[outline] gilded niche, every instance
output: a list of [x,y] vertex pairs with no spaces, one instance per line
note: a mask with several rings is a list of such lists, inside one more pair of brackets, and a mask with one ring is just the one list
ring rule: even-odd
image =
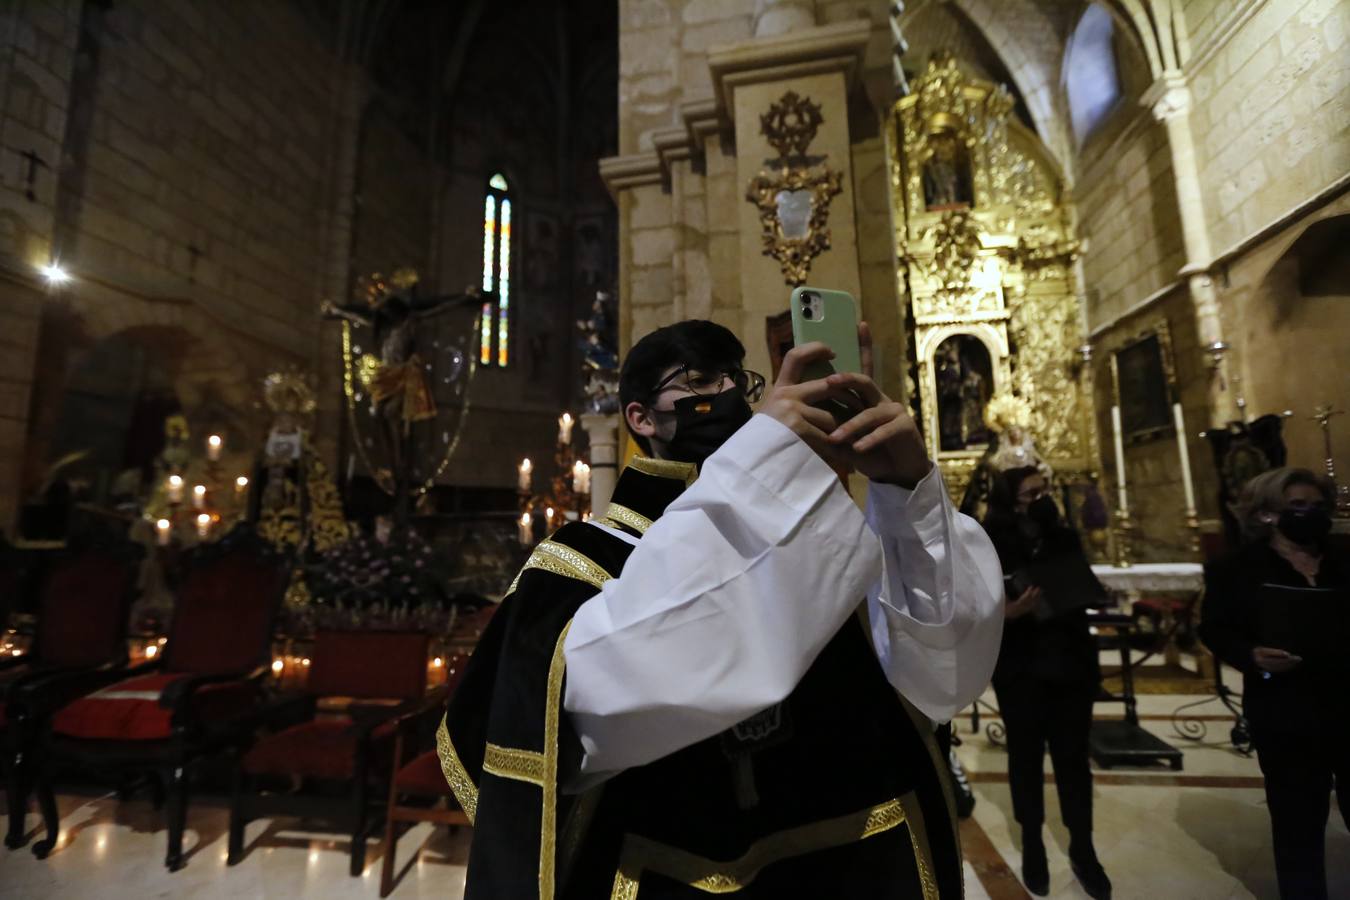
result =
[[766,159],[759,173],[750,180],[745,198],[759,209],[765,255],[778,259],[786,284],[799,285],[805,281],[813,259],[830,248],[830,233],[827,224],[830,200],[841,191],[841,173],[829,167],[825,155],[813,156],[808,152],[823,118],[820,105],[789,90],[760,117],[761,133],[778,154],[776,158]]
[[968,77],[949,53],[935,55],[908,95],[893,105],[889,122],[890,180],[896,237],[898,291],[912,313],[917,407],[931,453],[943,468],[954,494],[959,496],[978,467],[994,453],[1000,432],[985,426],[993,398],[1016,405],[1045,463],[1072,480],[1094,469],[1092,417],[1086,413],[1090,388],[1078,348],[1085,342],[1074,263],[1081,249],[1073,233],[1071,212],[1061,202],[1062,178],[1036,135],[1011,115],[1016,101],[1006,88]]

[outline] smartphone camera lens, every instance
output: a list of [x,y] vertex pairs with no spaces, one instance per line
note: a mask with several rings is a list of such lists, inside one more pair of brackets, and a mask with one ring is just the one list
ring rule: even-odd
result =
[[802,294],[802,315],[804,319],[813,320],[817,318],[818,309],[820,300],[819,295],[810,292]]

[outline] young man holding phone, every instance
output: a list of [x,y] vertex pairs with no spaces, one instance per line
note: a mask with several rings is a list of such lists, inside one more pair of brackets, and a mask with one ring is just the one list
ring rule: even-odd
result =
[[[658,330],[637,343],[626,358],[619,385],[626,424],[645,452],[620,477],[611,506],[591,522],[567,525],[537,548],[478,646],[438,737],[446,777],[475,823],[466,898],[685,898],[736,889],[741,897],[946,898],[962,894],[960,854],[945,767],[931,732],[985,689],[1002,633],[1002,582],[997,557],[979,525],[954,511],[906,408],[886,397],[871,379],[870,335],[860,326],[861,371],[800,382],[804,370],[833,356],[823,343],[790,350],[757,415],[750,410],[765,381],[742,368],[744,348],[728,330],[711,322],[689,321]],[[842,464],[870,479],[868,513],[860,512],[834,471]],[[858,409],[842,426],[819,406],[832,399]]]

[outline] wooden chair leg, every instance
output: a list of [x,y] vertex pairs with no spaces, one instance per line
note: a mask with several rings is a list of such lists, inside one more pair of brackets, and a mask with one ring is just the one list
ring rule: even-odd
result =
[[15,849],[23,845],[26,830],[25,825],[28,804],[29,786],[29,764],[23,750],[11,752],[6,780],[6,791],[8,811],[8,828],[5,840],[5,846],[10,849]]
[[244,812],[244,794],[248,782],[241,764],[237,763],[233,774],[228,839],[227,864],[231,866],[235,865],[242,859],[245,828],[248,821]]
[[391,791],[390,803],[387,808],[383,846],[384,857],[382,863],[382,868],[380,888],[380,897],[384,898],[388,896],[392,889],[395,870],[395,860],[398,835],[397,826],[394,815],[394,808],[397,795]]
[[353,789],[353,826],[350,865],[350,875],[354,877],[362,875],[364,868],[368,821],[367,806],[367,795],[364,768],[358,766]]
[[188,801],[188,788],[186,766],[180,765],[172,768],[166,773],[167,791],[166,815],[168,828],[168,845],[165,864],[170,871],[179,871],[184,865],[182,847]]

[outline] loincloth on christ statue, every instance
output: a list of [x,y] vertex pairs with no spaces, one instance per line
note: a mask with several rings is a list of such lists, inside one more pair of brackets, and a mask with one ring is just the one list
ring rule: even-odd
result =
[[373,399],[377,404],[391,399],[399,404],[401,420],[408,423],[435,418],[436,406],[425,370],[425,365],[417,354],[413,354],[407,361],[399,364],[382,364],[370,379],[369,388]]

